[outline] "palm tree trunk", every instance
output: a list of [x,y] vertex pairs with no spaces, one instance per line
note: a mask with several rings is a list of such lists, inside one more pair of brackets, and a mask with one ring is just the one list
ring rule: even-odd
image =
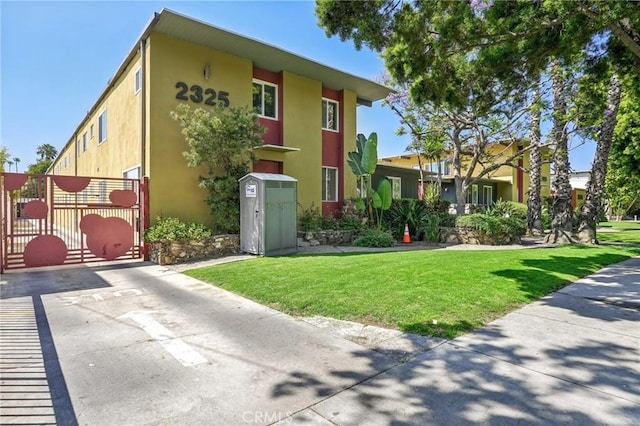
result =
[[555,171],[553,185],[554,189],[552,209],[552,216],[551,233],[546,237],[546,242],[565,244],[573,242],[571,235],[573,209],[571,205],[571,187],[569,177],[570,165],[568,155],[568,138],[566,132],[567,121],[566,116],[566,101],[564,97],[565,82],[562,68],[559,59],[553,59],[551,64],[552,70],[553,114],[552,138],[556,146],[554,156]]
[[537,86],[533,94],[530,116],[531,136],[529,155],[529,174],[530,182],[528,194],[527,225],[527,232],[531,235],[543,235],[542,219],[541,184],[541,169],[542,157],[540,148],[541,132],[540,125],[541,115],[541,111],[538,104],[540,99]]
[[582,209],[580,221],[577,233],[577,238],[582,242],[593,243],[597,243],[596,236],[596,227],[597,219],[602,208],[601,201],[604,190],[604,183],[606,176],[609,153],[612,145],[613,135],[617,120],[617,114],[620,102],[621,94],[621,84],[615,72],[613,73],[609,83],[606,106],[591,171],[590,179],[587,183],[586,190],[585,203]]

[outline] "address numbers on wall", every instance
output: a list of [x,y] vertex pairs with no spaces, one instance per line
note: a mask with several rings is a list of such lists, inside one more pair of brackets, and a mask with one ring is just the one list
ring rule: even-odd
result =
[[198,85],[189,86],[187,83],[179,81],[175,86],[179,90],[176,95],[176,99],[185,100],[190,100],[196,103],[201,103],[203,102],[207,105],[216,106],[217,104],[216,100],[221,103],[224,108],[230,106],[229,93],[225,91],[217,91],[211,88],[204,88]]

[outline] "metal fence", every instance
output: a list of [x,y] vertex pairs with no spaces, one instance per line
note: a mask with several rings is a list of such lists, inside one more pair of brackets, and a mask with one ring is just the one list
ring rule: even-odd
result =
[[1,270],[9,269],[121,259],[134,259],[144,256],[143,233],[145,223],[144,207],[147,200],[146,183],[135,179],[22,174],[18,173],[1,173],[0,210],[2,214],[1,239]]

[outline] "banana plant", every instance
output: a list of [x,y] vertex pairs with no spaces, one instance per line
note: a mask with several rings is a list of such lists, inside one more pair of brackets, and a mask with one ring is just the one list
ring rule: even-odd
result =
[[381,179],[376,190],[371,190],[372,205],[375,210],[376,216],[376,222],[378,229],[382,229],[382,220],[383,212],[391,207],[392,201],[392,187],[390,181],[386,178]]
[[356,200],[356,207],[363,211],[368,207],[369,220],[373,223],[375,221],[378,227],[381,228],[382,212],[390,207],[392,199],[391,183],[385,178],[379,182],[377,190],[373,190],[371,180],[377,166],[377,148],[378,142],[377,137],[377,133],[372,132],[367,139],[363,134],[358,134],[356,140],[356,151],[349,152],[347,155],[347,163],[360,182],[362,182],[365,192],[360,199]]

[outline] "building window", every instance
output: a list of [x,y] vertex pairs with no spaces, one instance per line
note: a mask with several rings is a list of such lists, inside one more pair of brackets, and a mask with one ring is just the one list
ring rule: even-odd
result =
[[102,143],[106,140],[107,136],[107,112],[105,109],[100,115],[98,121],[98,144]]
[[387,176],[391,184],[392,192],[392,198],[395,199],[400,199],[401,197],[401,179],[402,178],[398,177]]
[[91,124],[90,129],[90,138],[93,138],[94,136],[94,124]]
[[338,169],[333,167],[322,167],[322,201],[333,202],[338,201]]
[[483,203],[488,206],[493,204],[493,187],[491,186],[483,186]]
[[87,150],[88,148],[88,146],[87,133],[85,132],[82,137],[82,150],[83,152]]
[[139,68],[135,71],[134,82],[134,93],[136,94],[141,91],[142,83],[142,76],[141,67],[137,67]]
[[474,204],[478,205],[478,185],[472,185],[471,190],[470,192],[467,192],[467,203]]
[[253,80],[253,107],[257,114],[263,117],[277,119],[277,86],[269,83],[257,80]]
[[338,103],[334,101],[322,98],[322,129],[334,131],[338,131]]

